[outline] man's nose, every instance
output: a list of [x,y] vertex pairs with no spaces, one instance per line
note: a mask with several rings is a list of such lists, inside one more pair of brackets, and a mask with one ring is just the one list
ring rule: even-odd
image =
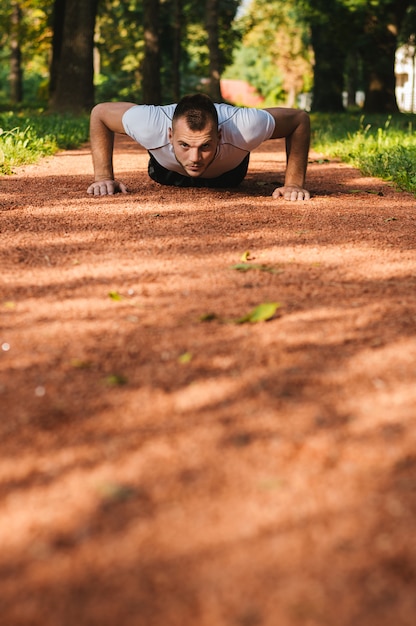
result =
[[198,162],[200,159],[200,152],[198,148],[195,148],[191,150],[191,158],[192,162]]

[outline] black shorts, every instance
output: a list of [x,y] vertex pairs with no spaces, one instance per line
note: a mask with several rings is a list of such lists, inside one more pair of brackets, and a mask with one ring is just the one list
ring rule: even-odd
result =
[[179,187],[192,187],[225,188],[238,186],[244,178],[248,169],[250,153],[248,154],[238,166],[231,170],[215,178],[189,177],[167,169],[158,163],[154,156],[149,153],[150,157],[148,168],[149,176],[155,181],[161,184]]

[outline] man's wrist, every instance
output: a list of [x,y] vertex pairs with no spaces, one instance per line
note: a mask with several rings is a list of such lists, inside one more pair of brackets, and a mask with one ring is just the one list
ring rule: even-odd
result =
[[95,182],[98,182],[106,180],[115,180],[113,174],[103,173],[105,174],[96,174],[94,178]]

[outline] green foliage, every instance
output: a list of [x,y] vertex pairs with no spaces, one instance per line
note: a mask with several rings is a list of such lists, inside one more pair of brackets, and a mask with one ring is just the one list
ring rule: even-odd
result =
[[[144,54],[143,8],[141,0],[132,0],[125,2],[118,0],[101,0],[97,22],[96,44],[100,54],[100,70],[96,80],[96,100],[126,100],[140,102],[142,98],[142,66]],[[205,4],[194,0],[184,0],[181,4],[181,48],[180,69],[182,94],[194,91],[209,74],[209,58],[205,25]],[[160,5],[159,19],[162,91],[164,103],[171,102],[173,98],[174,23],[175,15],[174,0],[164,0]],[[219,44],[221,55],[221,62],[224,67],[231,62],[233,49],[240,33],[234,29],[233,20],[241,0],[219,0]]]
[[258,47],[245,45],[238,48],[235,53],[233,64],[225,70],[223,77],[226,78],[244,80],[254,87],[265,99],[264,106],[272,106],[279,102],[284,102],[286,98],[286,94],[283,88],[283,80],[276,67],[273,58],[268,54],[259,55]]
[[[47,89],[50,48],[52,37],[50,22],[53,0],[19,0],[22,18],[18,26],[18,36],[22,57],[23,79],[23,96],[26,103],[41,102],[45,103],[47,96]],[[10,95],[9,90],[9,76],[11,13],[12,0],[3,0],[0,4],[0,102],[4,103],[9,102]]]
[[305,22],[296,0],[252,0],[245,12],[238,22],[242,35],[242,45],[235,50],[233,64],[226,70],[225,77],[245,80],[255,87],[266,100],[265,106],[286,102],[289,106],[294,106],[296,94],[309,90],[312,76],[307,24]]
[[42,156],[53,154],[60,149],[69,149],[78,147],[88,139],[88,116],[80,117],[49,115],[39,112],[23,112],[19,114],[12,112],[0,113],[0,174],[10,174],[14,166],[35,162]]
[[99,73],[96,79],[96,101],[115,100],[140,101],[141,97],[140,77],[140,67],[143,60],[144,51],[143,36],[143,11],[141,2],[126,2],[119,0],[100,0],[96,24],[96,37],[95,41],[99,55]]
[[414,133],[416,122],[416,116],[401,114],[386,117],[379,115],[367,116],[342,114],[334,115],[312,114],[313,142],[314,149],[329,155],[338,157],[357,167],[365,174],[378,177],[392,182],[399,188],[416,194],[416,137]]

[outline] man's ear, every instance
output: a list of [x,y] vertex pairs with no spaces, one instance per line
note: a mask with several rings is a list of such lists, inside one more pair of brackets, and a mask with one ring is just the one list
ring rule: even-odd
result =
[[172,128],[169,128],[168,130],[168,134],[169,142],[172,143],[172,136],[173,138]]
[[220,141],[222,134],[222,130],[220,127],[218,130],[218,140]]

